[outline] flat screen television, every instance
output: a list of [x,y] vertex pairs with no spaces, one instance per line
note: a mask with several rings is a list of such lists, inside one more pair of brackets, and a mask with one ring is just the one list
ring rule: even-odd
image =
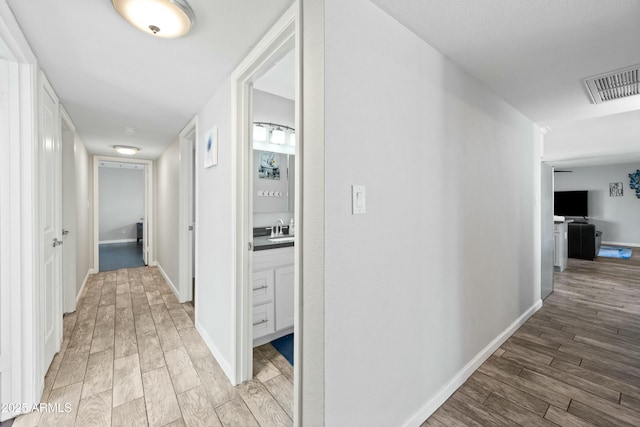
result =
[[558,191],[554,193],[554,215],[573,217],[588,217],[588,191]]

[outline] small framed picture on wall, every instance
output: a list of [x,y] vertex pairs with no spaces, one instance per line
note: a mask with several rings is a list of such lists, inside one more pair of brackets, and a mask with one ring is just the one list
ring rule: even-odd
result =
[[214,127],[206,133],[204,139],[204,168],[209,168],[213,166],[218,164],[218,132],[217,127]]
[[610,183],[609,185],[610,193],[610,197],[619,197],[623,196],[623,183],[621,182],[617,182],[615,183]]

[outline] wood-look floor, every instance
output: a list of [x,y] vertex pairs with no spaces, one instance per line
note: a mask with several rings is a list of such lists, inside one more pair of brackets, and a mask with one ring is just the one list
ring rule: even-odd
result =
[[593,262],[571,259],[565,272],[555,274],[555,291],[545,300],[542,308],[535,314],[510,338],[425,422],[422,426],[502,426],[511,425],[536,426],[640,426],[640,249],[634,249],[632,260],[619,260],[600,258]]
[[[90,277],[75,312],[64,316],[64,339],[61,352],[55,357],[46,376],[42,402],[60,404],[61,411],[32,413],[17,418],[12,426],[79,426],[83,427],[104,426],[291,426],[293,414],[293,367],[269,344],[254,349],[254,379],[236,387],[232,386],[194,327],[194,311],[191,304],[180,304],[155,266],[98,273]],[[66,413],[65,404],[70,404]]]

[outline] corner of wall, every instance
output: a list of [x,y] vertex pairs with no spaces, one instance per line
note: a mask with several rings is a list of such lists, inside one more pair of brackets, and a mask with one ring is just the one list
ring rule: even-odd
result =
[[421,425],[430,416],[481,366],[505,341],[536,312],[542,307],[542,300],[539,299],[528,309],[474,357],[443,386],[436,394],[408,419],[402,425],[406,427]]

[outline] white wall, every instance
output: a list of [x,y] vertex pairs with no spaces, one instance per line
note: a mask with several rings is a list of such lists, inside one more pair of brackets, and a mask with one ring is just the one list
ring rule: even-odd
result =
[[83,142],[76,133],[74,139],[75,167],[76,219],[76,275],[77,293],[79,293],[84,280],[86,276],[93,268],[93,251],[94,247],[93,238],[93,211],[91,202],[93,199],[93,162]]
[[178,221],[179,209],[179,189],[180,155],[179,142],[177,141],[164,151],[162,155],[156,160],[154,169],[156,176],[155,190],[156,210],[155,218],[156,236],[155,242],[156,246],[156,260],[173,285],[174,289],[178,286],[179,272],[179,225]]
[[[295,101],[258,90],[254,90],[253,95],[253,121],[275,123],[295,128]],[[269,227],[274,225],[278,219],[281,219],[288,225],[290,219],[293,218],[293,212],[286,210],[281,212],[259,213],[254,213],[253,217],[254,227]]]
[[119,169],[108,167],[99,167],[99,243],[124,240],[135,241],[137,234],[136,225],[144,216],[144,169]]
[[[65,273],[64,278],[73,278],[75,290],[74,302],[80,292],[85,279],[93,268],[93,213],[91,204],[93,188],[92,162],[83,142],[75,131],[64,130],[62,148],[63,156],[63,228],[69,231],[69,235],[62,238],[65,242],[63,257],[73,257],[72,261],[64,258],[64,268],[72,268],[73,272],[68,277]],[[69,307],[75,307],[75,303],[69,306],[65,305],[65,310]]]
[[[368,1],[326,0],[325,5],[325,245],[325,425],[333,426],[421,424],[431,401],[475,357],[516,320],[539,302],[539,229],[534,218],[539,160],[536,156],[539,133],[533,123]],[[351,216],[351,184],[367,186],[367,214]]]
[[76,280],[76,298],[80,291],[84,280],[93,268],[93,207],[91,202],[93,198],[93,163],[87,150],[77,133],[73,132],[73,157],[74,181],[71,187],[62,190],[74,192],[75,209],[74,224],[68,224],[70,231],[70,236],[75,239],[76,253],[76,258],[75,262],[76,268],[75,276]]
[[196,327],[214,353],[219,364],[230,375],[235,351],[233,337],[234,333],[235,251],[234,229],[236,220],[232,215],[232,207],[235,201],[232,197],[234,189],[232,183],[233,171],[232,164],[235,160],[232,156],[230,143],[231,133],[231,92],[230,81],[226,80],[198,113],[199,141],[205,141],[204,135],[214,126],[218,126],[218,165],[207,169],[203,169],[203,148],[200,144],[196,148],[196,186],[198,197],[196,207]]
[[[603,232],[603,242],[636,246],[640,246],[640,228],[637,223],[640,216],[640,200],[635,195],[635,191],[630,188],[628,175],[640,169],[640,164],[634,163],[632,164],[599,166],[587,167],[563,168],[561,170],[572,170],[572,173],[555,173],[555,191],[588,190],[589,194],[588,207],[590,222],[596,225],[596,229]],[[609,197],[609,183],[623,182],[623,197]]]

